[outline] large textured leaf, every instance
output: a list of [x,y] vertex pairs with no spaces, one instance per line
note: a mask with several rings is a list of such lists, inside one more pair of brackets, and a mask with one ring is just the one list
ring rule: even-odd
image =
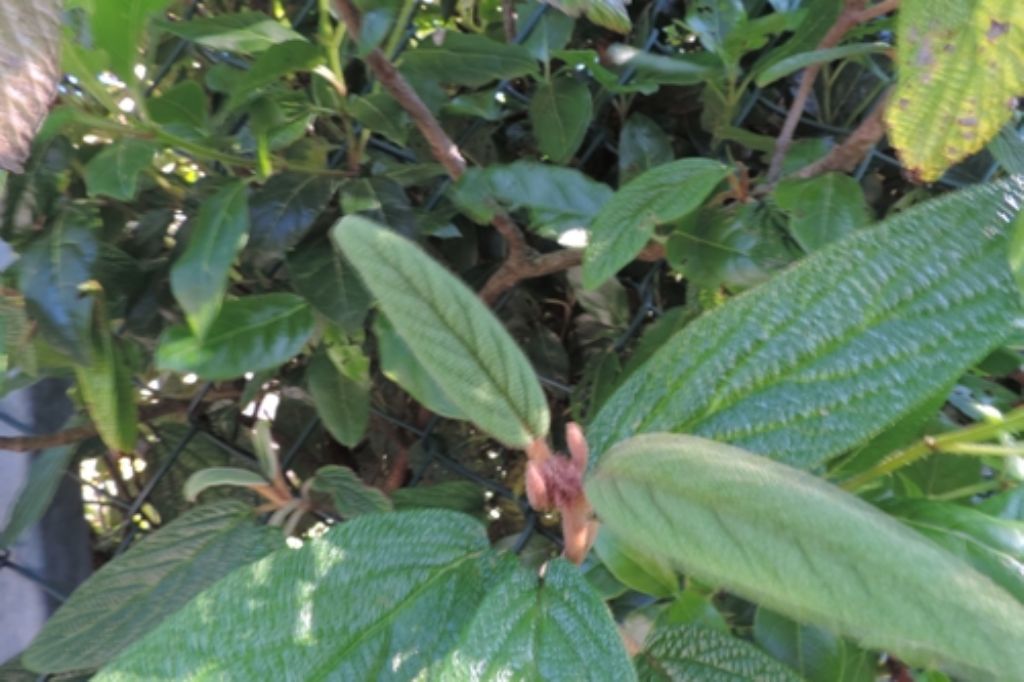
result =
[[185,250],[172,266],[170,277],[172,292],[186,313],[186,318],[193,333],[200,337],[205,335],[219,312],[227,285],[230,269],[238,252],[242,247],[249,228],[249,219],[246,184],[238,180],[225,186],[202,204],[191,230]]
[[550,417],[545,397],[528,360],[496,318],[467,287],[412,243],[385,228],[358,216],[347,216],[332,229],[332,237],[358,271],[391,322],[430,375],[442,386],[447,397],[479,427],[510,446],[523,447],[547,434]]
[[1024,669],[1024,605],[958,558],[863,501],[807,473],[739,449],[692,436],[653,434],[633,438],[609,450],[586,485],[587,496],[605,526],[643,550],[668,558],[694,579],[714,584],[794,618],[850,634],[865,643],[923,665],[945,664],[961,672],[1019,677]]
[[582,142],[593,115],[593,103],[587,84],[572,78],[561,78],[556,80],[541,82],[531,100],[528,112],[534,134],[541,152],[547,155],[556,164],[563,164],[572,157]]
[[86,360],[75,364],[74,370],[78,388],[89,414],[105,444],[112,450],[124,452],[133,452],[136,444],[137,430],[137,412],[135,402],[135,393],[130,371],[120,342],[113,336],[110,323],[107,317],[105,303],[100,295],[94,305],[92,323],[85,341]]
[[497,165],[484,168],[471,168],[462,176],[453,193],[453,199],[465,212],[476,220],[485,223],[490,221],[497,210],[503,207],[513,210],[523,208],[528,212],[530,229],[552,239],[569,228],[587,229],[601,208],[614,195],[610,187],[592,180],[577,170],[525,161],[519,161],[505,166]]
[[3,67],[3,76],[0,82],[0,118],[3,122],[0,134],[0,169],[20,173],[29,154],[32,140],[47,114],[51,102],[55,96],[60,76],[59,52],[60,53],[61,0],[39,0],[31,2],[7,3],[0,17],[0,63]]
[[32,459],[25,484],[18,493],[7,515],[7,523],[0,535],[0,548],[9,548],[29,528],[42,518],[48,508],[74,454],[74,450],[69,446],[61,446],[36,454]]
[[606,529],[599,532],[594,545],[594,551],[608,570],[623,584],[642,593],[659,597],[668,597],[679,591],[679,581],[674,570],[662,558],[646,555],[610,533]]
[[159,368],[182,372],[193,372],[207,379],[223,379],[239,377],[246,373],[277,367],[298,353],[313,332],[314,320],[308,305],[299,296],[283,293],[272,293],[225,301],[219,314],[203,338],[195,337],[185,325],[181,324],[168,328],[162,336],[156,354],[156,362]]
[[658,630],[648,640],[645,648],[635,659],[639,679],[643,682],[800,682],[800,678],[795,672],[776,661],[749,643],[717,630],[688,626]]
[[842,173],[829,173],[806,180],[786,180],[776,186],[773,196],[778,206],[789,214],[789,232],[804,251],[809,253],[843,237],[870,222],[869,210],[862,191],[856,180]]
[[24,293],[28,313],[39,325],[47,340],[76,359],[86,360],[82,342],[88,336],[91,319],[92,298],[80,295],[79,286],[91,278],[91,270],[97,258],[98,246],[93,231],[95,215],[84,209],[73,208],[64,211],[41,239],[32,243],[19,260],[19,290]]
[[1020,308],[1006,261],[1003,231],[1024,194],[1024,181],[1014,180],[953,193],[903,212],[875,229],[860,231],[823,250],[757,288],[735,298],[681,330],[622,384],[592,421],[587,435],[596,456],[613,444],[633,434],[654,431],[688,432],[732,443],[808,469],[873,436],[943,388],[1005,339]]
[[483,570],[489,547],[482,525],[459,513],[432,510],[363,516],[336,527],[297,550],[282,550],[249,567],[242,568],[202,594],[97,675],[95,682],[169,680],[368,680],[383,679],[410,680],[439,665],[484,596]]
[[467,624],[439,679],[444,681],[525,680],[575,680],[625,682],[636,678],[607,608],[576,566],[557,558],[548,564],[542,578],[516,564],[488,593],[472,621]]
[[[202,590],[238,567],[255,561],[283,544],[280,530],[257,525],[248,508],[239,502],[225,501],[194,509],[144,539],[124,554],[106,564],[77,589],[49,621],[24,655],[25,666],[40,673],[52,673],[100,667],[183,606]],[[165,641],[165,655],[170,653]]]
[[652,168],[633,179],[615,193],[597,215],[591,228],[591,238],[583,259],[583,283],[588,288],[595,288],[632,260],[652,236],[656,226],[677,220],[698,208],[708,195],[728,173],[728,167],[710,159],[688,158]]
[[342,466],[331,465],[319,468],[313,479],[312,490],[329,494],[338,513],[346,519],[365,514],[388,511],[393,507],[391,502],[379,489],[366,485],[352,469]]
[[253,193],[250,203],[250,233],[249,248],[278,254],[285,251],[302,239],[332,197],[337,187],[335,180],[328,176],[306,175],[300,173],[286,172],[270,178],[264,186]]
[[876,679],[877,655],[867,651],[825,629],[804,623],[797,623],[765,608],[758,608],[755,616],[753,634],[755,641],[775,658],[791,667],[808,682],[872,682]]
[[919,180],[928,182],[938,179],[946,168],[984,147],[1009,120],[1016,107],[1016,97],[1024,94],[1024,4],[1015,0],[906,0],[899,9],[897,29],[897,85],[886,111],[890,139],[899,153],[903,165]]
[[993,517],[969,507],[954,504],[924,500],[903,499],[884,504],[883,509],[968,562],[1024,603],[1024,522]]
[[89,196],[107,196],[124,201],[132,200],[137,192],[139,177],[144,170],[151,165],[157,146],[151,142],[132,139],[123,139],[106,146],[89,161],[85,168],[84,177]]
[[443,31],[405,55],[401,65],[402,71],[414,78],[422,78],[460,85],[479,86],[497,80],[523,76],[537,71],[537,63],[527,49],[519,45],[503,43],[475,34],[466,34],[455,31]]

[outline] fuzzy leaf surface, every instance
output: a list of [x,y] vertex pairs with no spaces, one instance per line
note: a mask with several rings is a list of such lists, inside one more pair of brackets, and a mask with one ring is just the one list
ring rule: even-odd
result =
[[694,626],[682,626],[655,631],[648,640],[645,648],[635,659],[639,679],[643,682],[800,682],[801,678],[794,672],[747,642],[720,631]]
[[386,511],[393,509],[391,501],[378,489],[368,485],[351,469],[345,466],[329,465],[317,470],[312,486],[312,490],[329,494],[333,500],[335,508],[341,516],[347,519],[364,514]]
[[411,679],[439,666],[484,596],[483,573],[489,545],[482,525],[459,513],[432,510],[363,516],[337,526],[297,550],[283,549],[252,565],[239,569],[206,591],[93,678],[98,682],[165,679],[188,681],[211,680],[294,679],[313,682],[331,680]]
[[375,295],[384,313],[432,378],[443,387],[445,395],[479,427],[510,446],[523,447],[547,434],[550,420],[546,399],[529,361],[501,324],[472,291],[414,244],[384,227],[359,216],[347,216],[332,229],[332,238],[360,274],[369,290]]
[[77,589],[48,622],[23,656],[26,666],[39,673],[53,673],[100,667],[130,644],[155,628],[204,589],[240,566],[256,561],[283,544],[280,530],[257,525],[248,507],[240,502],[223,501],[193,509],[139,542],[125,553],[106,564]]
[[735,297],[677,333],[618,388],[591,422],[588,433],[594,459],[613,444],[634,434],[657,431],[688,432],[722,441],[808,469],[879,433],[950,383],[1007,337],[1020,309],[1005,253],[1004,231],[1024,196],[1024,180],[1014,179],[949,194],[910,209],[869,230],[861,230],[816,253],[761,286]]
[[719,586],[795,619],[851,635],[869,647],[890,651],[906,660],[927,666],[944,665],[967,675],[986,674],[1020,680],[1024,672],[1024,605],[962,560],[863,501],[807,473],[727,445],[692,436],[651,433],[625,441],[608,452],[586,485],[587,496],[605,525],[643,550],[667,558],[694,579]]
[[488,592],[471,622],[467,626],[438,679],[448,682],[475,682],[487,680],[575,680],[625,682],[636,679],[608,609],[577,568],[563,559],[556,559],[549,563],[543,578],[517,564]]

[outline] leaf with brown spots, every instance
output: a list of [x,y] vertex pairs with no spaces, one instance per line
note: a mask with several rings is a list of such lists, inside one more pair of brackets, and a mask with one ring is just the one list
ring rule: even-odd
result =
[[898,20],[897,61],[898,85],[886,117],[891,139],[909,173],[918,181],[929,182],[938,179],[946,169],[983,148],[1000,130],[1011,117],[1018,95],[1024,95],[1024,4],[1018,0],[906,0],[902,5]]

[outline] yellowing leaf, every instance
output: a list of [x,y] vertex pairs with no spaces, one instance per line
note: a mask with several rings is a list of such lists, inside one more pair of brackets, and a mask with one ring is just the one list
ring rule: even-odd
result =
[[898,20],[897,62],[898,83],[886,114],[891,139],[908,171],[922,182],[937,180],[947,168],[983,148],[1008,121],[1015,107],[1015,97],[1024,93],[1024,4],[1018,0],[909,0],[901,5]]

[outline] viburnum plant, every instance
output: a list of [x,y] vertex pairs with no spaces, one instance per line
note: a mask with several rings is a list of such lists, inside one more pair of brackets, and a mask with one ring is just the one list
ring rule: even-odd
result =
[[[88,497],[97,557],[110,559],[72,595],[6,674],[104,680],[878,680],[1024,680],[1024,408],[1020,408],[1024,155],[1016,97],[1024,93],[1024,4],[1013,0],[690,0],[686,2],[329,0],[42,0],[11,4],[0,16],[0,164],[5,170],[0,228],[17,259],[3,274],[3,392],[50,377],[65,377],[81,423],[52,435],[0,439],[0,449],[40,452],[0,539],[7,552],[44,510],[65,471],[92,469],[109,505]],[[435,459],[513,499],[486,501],[478,486],[430,473]]]

